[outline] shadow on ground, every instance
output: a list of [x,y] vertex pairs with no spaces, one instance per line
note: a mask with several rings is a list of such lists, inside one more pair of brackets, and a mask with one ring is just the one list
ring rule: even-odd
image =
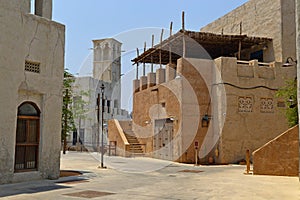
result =
[[[71,188],[71,186],[60,185],[63,184],[71,184],[89,181],[85,178],[79,176],[83,174],[84,173],[88,173],[88,172],[69,170],[61,170],[60,175],[60,179],[53,181],[49,181],[27,182],[27,184],[22,183],[18,183],[10,184],[0,185],[0,198],[3,197],[18,195],[23,194],[32,194],[36,193],[52,191],[57,190],[69,188]],[[13,191],[12,188],[16,188]]]

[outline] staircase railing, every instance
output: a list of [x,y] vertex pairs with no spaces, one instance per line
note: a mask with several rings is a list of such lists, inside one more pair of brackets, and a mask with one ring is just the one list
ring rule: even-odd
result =
[[114,119],[114,122],[116,126],[120,136],[125,145],[129,145],[129,143],[121,126],[118,120]]

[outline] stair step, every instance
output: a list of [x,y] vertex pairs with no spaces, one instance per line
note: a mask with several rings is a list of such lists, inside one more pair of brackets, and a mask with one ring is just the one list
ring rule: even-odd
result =
[[134,136],[126,136],[128,140],[129,139],[138,139]]
[[128,140],[139,140],[137,138],[133,138],[127,137]]
[[130,148],[141,148],[141,145],[130,145]]
[[133,141],[129,140],[127,141],[131,144],[139,144],[139,142],[137,141]]
[[142,150],[142,148],[128,148],[131,150]]
[[129,149],[137,149],[144,150],[140,147],[139,146],[135,147],[129,147]]
[[131,156],[134,157],[140,157],[138,156],[144,157],[146,155],[143,153],[131,153]]
[[136,137],[132,138],[134,137],[130,138],[132,137],[127,137],[128,140],[131,140],[129,139],[134,140],[138,140]]
[[131,148],[128,150],[139,151],[144,151],[140,148]]
[[133,144],[134,145],[139,144],[138,141],[129,141],[128,140],[129,144]]
[[128,142],[130,146],[129,147],[129,152],[133,155],[141,155],[141,156],[145,155],[143,150],[142,146],[132,130],[123,130],[127,139]]
[[141,150],[131,150],[128,152],[135,153],[145,153]]

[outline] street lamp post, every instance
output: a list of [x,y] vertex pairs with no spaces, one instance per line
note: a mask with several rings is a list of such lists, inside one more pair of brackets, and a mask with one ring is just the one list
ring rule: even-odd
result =
[[104,90],[105,88],[103,83],[100,88],[101,88],[101,97],[102,99],[101,106],[102,104],[101,109],[101,168],[104,168],[104,164],[103,160],[104,154]]

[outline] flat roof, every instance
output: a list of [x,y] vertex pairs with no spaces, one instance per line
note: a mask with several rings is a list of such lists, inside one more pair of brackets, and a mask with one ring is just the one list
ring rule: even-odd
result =
[[154,46],[154,47],[147,50],[137,57],[132,60],[133,64],[140,63],[149,63],[160,64],[160,51],[161,53],[161,63],[166,64],[170,63],[170,54],[171,56],[172,63],[176,63],[179,58],[183,56],[183,44],[184,42],[186,47],[185,52],[186,57],[199,58],[210,59],[214,59],[223,56],[228,56],[232,57],[236,53],[238,52],[241,44],[241,50],[248,49],[254,46],[263,46],[268,44],[273,39],[262,37],[250,37],[246,35],[232,35],[216,34],[207,32],[203,32],[187,31],[180,30],[175,34],[166,39],[161,43]]

